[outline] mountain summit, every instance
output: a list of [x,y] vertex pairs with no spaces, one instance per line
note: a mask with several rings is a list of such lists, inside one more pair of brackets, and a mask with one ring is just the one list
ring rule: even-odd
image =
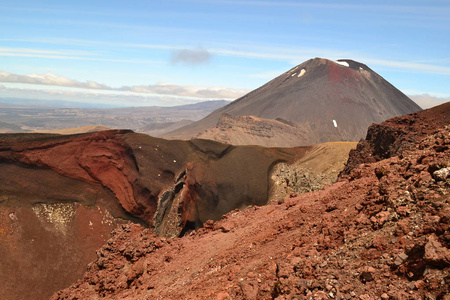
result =
[[[243,133],[247,135],[253,135],[251,128],[240,125],[241,130],[233,130],[234,126],[224,126],[222,117],[224,113],[230,116],[254,116],[262,119],[283,120],[294,126],[299,140],[283,145],[277,140],[277,146],[296,146],[334,141],[357,141],[365,136],[367,127],[374,123],[379,123],[392,117],[407,114],[421,110],[421,108],[405,95],[366,65],[349,59],[343,59],[336,62],[321,58],[313,58],[293,68],[253,91],[227,105],[213,112],[203,119],[187,126],[167,134],[162,137],[176,139],[189,139],[195,137],[202,137],[216,139],[217,134],[205,134],[205,130],[212,131],[220,131],[222,136]],[[264,138],[260,138],[259,145],[272,146],[269,136],[277,136],[276,131]],[[220,140],[237,140],[228,136]],[[245,139],[241,138],[239,144],[245,144]],[[268,125],[268,131],[273,129]],[[250,139],[254,144],[254,139]]]

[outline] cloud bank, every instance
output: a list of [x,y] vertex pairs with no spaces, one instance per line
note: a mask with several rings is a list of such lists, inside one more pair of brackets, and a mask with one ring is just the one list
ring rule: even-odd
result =
[[167,83],[158,83],[154,85],[123,87],[119,90],[125,91],[129,91],[141,93],[161,94],[168,95],[172,95],[188,97],[209,98],[221,98],[234,99],[242,96],[250,91],[242,89],[237,89],[222,87],[212,87],[190,86],[183,86]]
[[190,97],[208,99],[235,99],[246,94],[250,90],[222,87],[187,86],[178,85],[169,83],[158,83],[153,85],[137,86],[126,86],[118,88],[113,88],[109,86],[92,81],[82,82],[52,73],[19,75],[0,71],[0,82],[24,84],[29,84],[78,88],[92,90],[102,90],[114,92],[129,92],[145,94],[151,94],[184,97]]
[[160,95],[110,90],[87,89],[37,85],[19,84],[15,83],[11,84],[0,85],[0,103],[2,98],[13,99],[46,100],[44,101],[68,101],[72,103],[80,103],[80,107],[84,107],[88,103],[90,107],[122,107],[145,106],[168,106],[190,104],[204,101],[206,100],[192,97],[183,97],[168,95]]

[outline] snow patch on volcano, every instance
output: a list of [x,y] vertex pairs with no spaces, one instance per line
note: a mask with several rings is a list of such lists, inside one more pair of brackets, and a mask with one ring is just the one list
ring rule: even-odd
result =
[[303,68],[298,75],[298,77],[299,77],[303,76],[306,72],[305,68],[304,70]]
[[349,67],[349,63],[345,61],[337,61],[337,63],[343,66],[348,67]]

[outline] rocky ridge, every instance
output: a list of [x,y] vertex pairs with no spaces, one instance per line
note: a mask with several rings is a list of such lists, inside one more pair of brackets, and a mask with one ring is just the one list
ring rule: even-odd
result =
[[[65,290],[56,293],[51,299],[96,299],[100,297],[113,299],[328,299],[449,299],[450,292],[450,119],[446,117],[450,112],[450,102],[437,108],[389,121],[371,128],[380,135],[369,134],[366,141],[357,146],[359,150],[364,149],[364,144],[379,145],[377,140],[389,140],[392,132],[404,132],[389,143],[402,151],[386,153],[373,161],[350,166],[338,182],[322,190],[282,199],[265,206],[253,206],[243,211],[232,211],[216,222],[209,221],[199,230],[181,238],[169,239],[159,237],[138,225],[126,225],[114,232],[113,237],[97,253],[97,260],[90,265],[84,278]],[[413,118],[418,130],[421,120],[427,120],[428,116],[435,116],[428,121],[429,128],[418,134],[414,131],[402,131],[403,125]],[[373,159],[370,155],[366,158],[356,150],[353,156],[362,159]]]

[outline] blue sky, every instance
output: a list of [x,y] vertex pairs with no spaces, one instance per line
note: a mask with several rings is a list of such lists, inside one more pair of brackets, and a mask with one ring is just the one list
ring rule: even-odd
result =
[[10,1],[0,0],[0,97],[18,97],[105,103],[111,102],[117,105],[173,105],[215,99],[233,99],[261,85],[297,64],[314,57],[322,57],[330,59],[351,58],[366,64],[408,95],[426,94],[443,99],[429,97],[428,101],[444,102],[450,95],[450,1],[262,1],[217,0],[115,1]]

